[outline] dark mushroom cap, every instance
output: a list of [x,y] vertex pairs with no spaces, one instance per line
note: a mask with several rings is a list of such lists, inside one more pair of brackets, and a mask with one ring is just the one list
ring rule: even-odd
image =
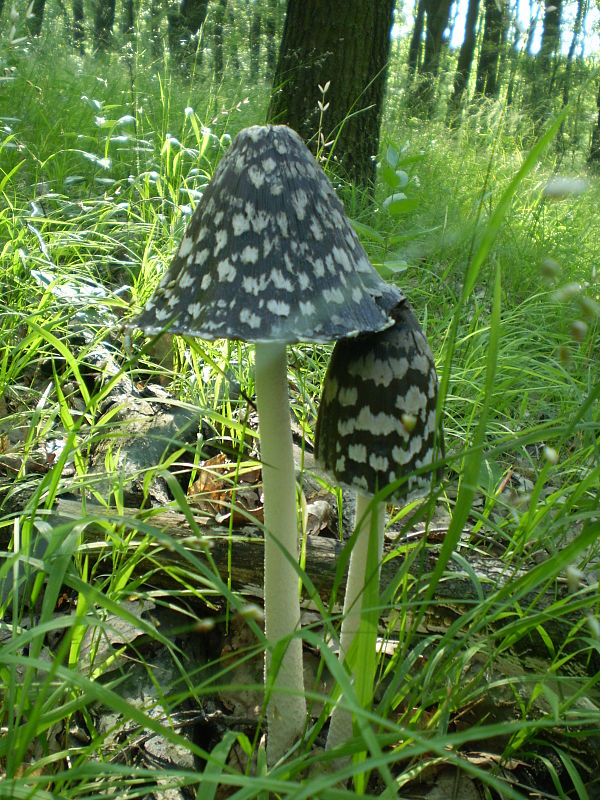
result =
[[436,434],[436,410],[438,382],[432,354],[426,337],[408,302],[404,302],[391,311],[395,325],[379,333],[367,334],[350,341],[339,341],[335,345],[324,382],[315,435],[315,457],[320,466],[335,477],[339,483],[373,494],[402,477],[409,477],[390,498],[398,500],[420,496],[430,489],[432,476],[429,472],[414,476],[413,471],[432,462],[436,456],[436,442],[441,455],[442,441]]
[[401,291],[385,283],[375,271],[357,237],[334,190],[297,133],[284,126],[256,126],[242,130],[218,166],[188,226],[175,258],[145,308],[132,325],[150,334],[165,330],[209,339],[230,338],[248,341],[328,341],[366,331],[380,330],[392,324],[387,312],[404,297]]

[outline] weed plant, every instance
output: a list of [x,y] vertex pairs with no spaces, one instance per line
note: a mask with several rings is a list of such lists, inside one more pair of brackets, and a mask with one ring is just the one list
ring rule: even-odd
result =
[[[397,572],[379,600],[380,637],[393,655],[374,655],[379,690],[365,708],[323,638],[340,616],[303,581],[321,616],[300,634],[318,653],[356,716],[356,735],[344,748],[355,759],[334,775],[326,768],[333,756],[314,747],[327,716],[329,698],[314,689],[308,698],[326,705],[301,746],[282,763],[267,772],[261,741],[233,725],[214,743],[182,735],[177,715],[185,704],[204,707],[214,695],[261,689],[260,682],[241,685],[231,662],[210,651],[194,660],[138,610],[145,603],[185,615],[181,634],[244,616],[256,639],[236,652],[236,662],[250,662],[267,644],[245,596],[232,590],[211,559],[205,528],[197,525],[176,475],[184,464],[190,481],[211,443],[235,455],[241,470],[249,454],[246,396],[252,396],[252,366],[244,344],[169,342],[166,349],[122,333],[121,324],[147,300],[182,236],[182,231],[219,158],[239,128],[263,121],[267,86],[241,88],[235,81],[213,84],[205,67],[191,82],[135,53],[98,61],[53,51],[21,54],[15,48],[5,57],[11,71],[0,96],[0,279],[1,591],[0,798],[151,797],[177,787],[198,798],[214,798],[220,784],[233,798],[342,798],[356,795],[340,781],[351,776],[363,796],[410,796],[411,786],[445,766],[479,782],[487,798],[528,798],[527,770],[511,772],[514,763],[545,764],[552,785],[537,789],[549,797],[597,798],[600,786],[578,753],[600,738],[598,557],[600,460],[597,240],[595,233],[600,187],[591,179],[586,191],[554,202],[542,191],[557,168],[552,143],[561,121],[557,117],[537,144],[525,146],[506,110],[484,107],[451,135],[437,122],[423,126],[402,118],[391,99],[385,116],[380,175],[374,204],[354,194],[358,230],[375,265],[405,288],[428,333],[439,367],[447,456],[442,494],[420,509],[393,510],[391,518],[406,531],[436,505],[447,531],[431,572],[423,569],[428,537],[396,539]],[[102,404],[121,376],[168,386],[173,403],[211,421],[212,435],[178,445],[142,477],[146,491],[156,476],[162,476],[193,535],[186,545],[157,527],[149,500],[137,514],[127,513],[116,457],[129,425]],[[328,347],[297,347],[289,360],[293,410],[308,443],[311,439]],[[129,749],[141,734],[160,736],[189,757],[185,768],[152,770],[129,763]],[[127,624],[167,652],[171,672],[163,680],[137,638],[127,648],[114,630]],[[443,625],[438,610],[445,583],[459,573],[469,588]],[[110,440],[104,467],[113,484],[106,494],[89,468],[90,452]],[[147,676],[156,689],[143,705],[131,703],[125,690],[130,676]],[[59,497],[77,497],[81,511],[70,521],[52,514]],[[92,357],[99,345],[105,346],[120,370],[112,373]],[[113,727],[98,728],[98,707],[113,710]],[[227,762],[233,748],[247,758],[247,770]],[[105,542],[86,536],[99,525]],[[386,201],[400,190],[410,202]],[[384,178],[386,165],[403,176]]]

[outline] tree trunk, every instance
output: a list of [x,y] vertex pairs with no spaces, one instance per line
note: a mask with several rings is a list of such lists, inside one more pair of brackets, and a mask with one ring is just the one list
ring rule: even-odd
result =
[[540,50],[534,61],[532,75],[529,103],[533,117],[536,135],[540,127],[551,112],[555,83],[556,71],[559,59],[560,37],[560,25],[562,6],[562,0],[545,0],[542,35]]
[[123,34],[127,37],[132,37],[135,31],[136,8],[135,0],[124,0],[122,26]]
[[258,3],[254,2],[250,24],[249,38],[250,54],[250,80],[254,82],[258,81],[260,57],[260,48],[262,21],[261,9]]
[[27,25],[30,36],[39,36],[41,33],[46,0],[33,0],[31,7],[31,15],[27,21]]
[[113,28],[115,17],[115,0],[97,0],[95,19],[95,43],[97,50],[102,51],[109,48],[112,37]]
[[[364,185],[373,184],[375,177],[375,158],[378,151],[380,122],[390,44],[390,32],[393,20],[394,0],[378,0],[377,4],[360,0],[338,0],[328,3],[317,0],[289,0],[268,115],[269,122],[286,123],[297,130],[314,151],[328,141],[334,141],[333,156],[351,181]],[[320,87],[327,88],[325,94]]]
[[465,29],[464,39],[460,51],[453,84],[453,90],[449,102],[448,117],[449,121],[458,114],[464,92],[467,86],[472,65],[476,42],[476,33],[479,10],[479,0],[469,0]]
[[[572,73],[573,60],[577,43],[581,34],[584,16],[587,11],[588,4],[587,0],[578,0],[577,8],[572,37],[566,59],[565,68],[562,80],[562,107],[564,108],[569,102],[570,88]],[[565,147],[565,138],[564,119],[560,127],[557,137],[557,143],[560,149],[564,151]]]
[[498,87],[497,76],[503,26],[503,19],[502,10],[498,6],[496,0],[485,0],[485,12],[483,36],[477,71],[475,89],[476,93],[495,99],[498,95]]
[[227,25],[232,34],[228,43],[228,48],[229,60],[235,76],[239,75],[241,67],[239,58],[238,47],[238,37],[234,32],[236,28],[236,18],[231,6],[231,4],[227,4],[226,11],[226,19]]
[[[179,547],[168,546],[169,540],[185,547],[185,552],[204,562],[208,553],[222,580],[231,584],[233,589],[257,593],[263,584],[263,561],[264,541],[258,529],[246,524],[240,531],[217,526],[199,515],[198,523],[203,539],[191,531],[187,519],[178,511],[164,511],[152,516],[151,523],[161,536],[136,559],[134,575],[151,575],[151,586],[171,587],[178,584],[173,576],[179,568],[190,581],[194,579],[194,568]],[[484,552],[469,548],[465,555],[469,565],[469,572],[457,561],[450,560],[446,568],[446,578],[437,584],[434,595],[424,611],[423,626],[449,625],[476,602],[489,597],[500,588],[525,577],[531,568],[507,570],[505,562]],[[542,593],[536,589],[519,597],[520,606],[534,605],[539,614],[544,613],[544,636],[563,648],[569,640],[568,653],[579,645],[579,662],[584,664],[590,675],[598,670],[599,656],[591,646],[581,649],[583,642],[573,635],[574,626],[581,624],[582,615],[577,594],[570,595],[565,581],[555,580]],[[322,536],[307,536],[305,570],[316,590],[325,602],[331,601],[334,587],[338,590],[335,600],[340,603],[344,581],[338,581],[339,562],[345,543]],[[106,529],[101,521],[111,516],[106,509],[88,501],[85,513],[96,519],[86,524],[81,533],[81,547],[91,565],[104,558],[110,569],[113,545],[106,541]],[[439,546],[431,542],[409,570],[416,580],[415,595],[426,586],[426,575],[433,572],[439,556]],[[406,558],[406,547],[388,549],[381,567],[380,591],[383,595],[390,585],[397,585],[400,561]],[[60,499],[44,518],[52,528],[81,519],[82,502]],[[517,650],[534,650],[541,644],[536,627],[513,643]],[[10,528],[0,528],[0,547],[9,547]],[[124,508],[122,515],[132,519],[131,530],[135,530],[137,509]],[[44,537],[41,533],[35,558],[43,557],[45,545]],[[127,538],[129,549],[139,548],[139,536]],[[563,614],[555,614],[551,611],[562,598]],[[440,530],[431,534],[433,539],[445,532]],[[495,623],[502,624],[501,616]]]
[[74,47],[83,55],[85,50],[84,45],[84,38],[85,34],[84,27],[84,11],[83,0],[73,0],[72,6],[73,18],[72,35]]
[[407,62],[408,66],[408,82],[411,83],[419,68],[422,46],[426,0],[417,0],[414,24],[410,42]]
[[418,114],[426,118],[431,116],[433,111],[435,92],[440,63],[444,31],[448,25],[450,10],[453,0],[424,0],[426,4],[427,19],[424,54],[423,61],[420,72],[420,79],[411,96],[410,105]]
[[569,101],[570,84],[573,60],[577,43],[581,34],[584,16],[587,11],[588,4],[587,0],[578,0],[576,16],[571,40],[566,59],[565,70],[563,77],[563,107],[567,105]]
[[163,18],[163,8],[161,0],[151,0],[150,7],[150,29],[151,51],[154,58],[160,58],[163,54],[164,46],[163,41],[163,37],[161,33],[161,25]]
[[171,56],[181,61],[185,57],[193,56],[198,50],[196,38],[205,21],[208,8],[208,0],[181,0],[179,7],[168,12],[169,38],[169,45]]
[[597,115],[596,124],[592,131],[591,142],[588,158],[589,165],[595,170],[600,169],[600,79],[598,85],[598,89],[596,99]]
[[539,62],[542,76],[545,76],[547,81],[546,88],[549,97],[553,91],[560,45],[560,28],[562,5],[562,0],[545,0],[545,7],[541,45],[539,55]]
[[278,0],[268,0],[268,4],[267,13],[265,19],[266,66],[267,79],[272,80],[276,67],[276,46],[277,26],[278,8],[279,4]]
[[223,39],[223,28],[225,19],[227,4],[227,0],[219,0],[215,9],[214,32],[214,72],[217,82],[222,81],[224,70]]

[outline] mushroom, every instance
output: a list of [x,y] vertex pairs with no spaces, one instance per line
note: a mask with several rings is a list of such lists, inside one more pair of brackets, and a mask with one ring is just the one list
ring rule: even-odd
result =
[[[416,471],[432,462],[444,444],[436,428],[437,378],[433,357],[427,340],[409,303],[405,300],[390,312],[395,321],[393,327],[350,340],[341,340],[335,345],[324,382],[315,435],[315,457],[318,464],[339,482],[356,489],[356,538],[350,558],[340,637],[340,660],[345,659],[359,629],[365,583],[376,576],[367,574],[371,525],[376,526],[377,542],[376,565],[381,563],[385,522],[385,503],[374,501],[374,494],[404,478],[385,500],[406,500],[426,494],[432,486],[432,472]],[[326,746],[331,749],[352,737],[352,715],[338,703],[333,710]]]
[[255,342],[255,379],[263,478],[265,541],[265,631],[269,646],[265,655],[265,680],[270,668],[270,648],[282,638],[289,641],[273,684],[274,689],[267,708],[269,763],[278,760],[302,730],[306,720],[302,665],[302,641],[295,633],[300,629],[299,582],[294,563],[298,556],[298,524],[286,362],[286,344],[298,342],[324,342],[385,328],[393,323],[387,312],[404,297],[400,291],[382,281],[370,263],[332,187],[297,133],[284,126],[253,126],[241,132],[219,164],[189,224],[174,259],[140,316],[131,324],[151,335],[164,331],[209,339],[227,338]]

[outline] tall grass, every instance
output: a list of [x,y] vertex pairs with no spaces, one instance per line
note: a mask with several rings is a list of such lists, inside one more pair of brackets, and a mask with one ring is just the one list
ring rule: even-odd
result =
[[[407,794],[444,765],[479,783],[487,797],[524,798],[528,790],[504,778],[513,761],[547,763],[548,747],[557,755],[548,771],[556,797],[593,797],[598,787],[572,752],[599,733],[597,568],[599,527],[597,246],[592,222],[600,199],[598,184],[592,180],[586,193],[552,203],[541,191],[557,166],[550,143],[559,119],[534,149],[524,147],[516,126],[502,122],[501,109],[483,110],[451,136],[437,121],[424,128],[387,108],[383,138],[405,156],[412,211],[396,218],[386,210],[384,183],[357,225],[373,261],[404,286],[426,328],[441,375],[448,472],[437,506],[451,522],[432,574],[424,569],[428,538],[399,538],[388,558],[397,557],[397,575],[378,600],[379,636],[392,655],[369,654],[379,687],[371,703],[364,705],[322,635],[340,623],[336,606],[321,602],[306,575],[304,584],[321,614],[300,633],[338,684],[356,719],[355,735],[342,752],[356,757],[337,775],[326,767],[338,755],[318,749],[331,700],[316,688],[309,695],[325,709],[307,728],[305,742],[277,767],[267,772],[260,735],[236,721],[216,742],[195,740],[180,722],[183,707],[203,716],[214,696],[262,689],[260,678],[240,680],[235,664],[212,651],[205,630],[243,616],[254,636],[236,652],[236,661],[251,665],[267,644],[247,598],[232,590],[211,561],[209,544],[173,474],[184,464],[192,481],[208,441],[182,442],[142,477],[146,491],[155,477],[163,477],[192,534],[186,544],[162,532],[147,501],[138,515],[126,514],[117,457],[128,423],[102,404],[119,377],[167,383],[172,401],[212,421],[212,444],[243,459],[253,370],[244,345],[176,341],[164,351],[137,337],[130,344],[119,327],[149,296],[181,237],[183,226],[231,138],[243,125],[262,121],[266,86],[245,93],[232,81],[216,87],[205,68],[193,83],[142,60],[88,61],[59,50],[49,71],[47,54],[11,55],[16,72],[0,98],[0,116],[11,119],[0,143],[1,241],[0,360],[1,448],[8,457],[1,475],[1,624],[0,797],[144,797],[182,786],[198,798],[213,798],[219,785],[236,798],[342,798],[356,795],[340,781],[353,777],[365,797]],[[296,347],[290,360],[292,407],[310,444],[328,348]],[[160,736],[189,757],[185,769],[154,769],[128,764],[129,748],[141,733]],[[104,465],[113,483],[107,498],[88,468],[90,452],[106,439],[112,442]],[[470,584],[468,596],[447,599],[448,619],[436,627],[444,585],[457,570]],[[144,606],[178,612],[177,636],[166,635]],[[98,344],[107,345],[122,372],[108,375],[89,356]],[[78,497],[79,518],[65,521],[54,514],[58,497]],[[154,687],[140,707],[125,691],[131,679]],[[192,631],[204,647],[191,656],[177,642]],[[147,639],[171,670],[161,682]],[[112,710],[112,728],[100,728],[99,708]],[[486,554],[495,556],[492,576],[479,568]],[[411,514],[395,510],[396,523],[410,528]],[[100,528],[106,542],[92,544],[87,531]],[[570,595],[555,590],[564,576],[573,583]],[[471,753],[489,750],[495,757],[478,761]],[[560,266],[551,272],[543,265],[549,257]],[[518,478],[528,490],[510,490]]]

